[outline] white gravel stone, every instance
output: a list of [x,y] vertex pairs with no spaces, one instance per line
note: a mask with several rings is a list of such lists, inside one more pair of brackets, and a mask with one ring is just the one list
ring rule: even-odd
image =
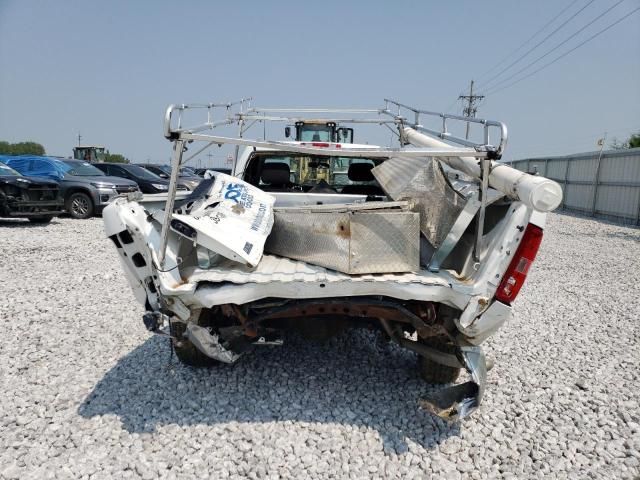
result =
[[199,371],[186,368],[171,359],[167,340],[147,334],[140,320],[144,309],[135,301],[120,266],[114,247],[104,238],[101,219],[79,221],[63,218],[43,227],[19,221],[0,221],[1,271],[0,319],[4,328],[0,354],[0,478],[92,478],[260,478],[637,478],[640,473],[640,410],[636,394],[640,391],[640,285],[640,230],[567,215],[550,215],[541,252],[515,305],[513,319],[484,345],[495,361],[481,409],[462,423],[449,425],[417,408],[417,399],[431,388],[418,380],[414,356],[365,332],[351,332],[319,346],[289,334],[282,349],[262,349],[232,365]]

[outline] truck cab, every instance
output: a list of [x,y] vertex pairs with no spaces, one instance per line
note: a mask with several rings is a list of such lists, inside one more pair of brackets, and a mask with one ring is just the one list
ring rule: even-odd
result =
[[83,160],[89,162],[89,163],[104,162],[106,159],[105,147],[90,145],[85,146],[78,146],[73,148],[73,158],[77,160]]
[[[292,141],[287,144],[325,148],[340,148],[345,154],[338,156],[334,154],[325,156],[293,153],[261,148],[246,147],[239,157],[234,170],[234,175],[251,184],[273,195],[276,199],[276,206],[315,205],[343,203],[359,203],[369,201],[385,201],[387,197],[373,175],[372,169],[386,159],[378,158],[349,157],[349,149],[376,148],[370,145],[348,144],[318,141]],[[315,130],[314,136],[324,136],[320,132],[328,133],[326,130]]]
[[[295,139],[285,143],[293,145],[342,150],[344,155],[318,155],[300,154],[257,147],[246,147],[239,157],[234,169],[234,175],[251,184],[273,195],[276,199],[276,206],[316,205],[388,200],[386,195],[372,174],[372,169],[387,159],[375,158],[349,157],[349,151],[364,148],[380,148],[373,145],[353,144],[353,128],[342,127],[334,121],[313,120],[295,121]],[[291,125],[285,128],[285,137],[292,137]]]
[[[299,121],[295,122],[295,140],[301,142],[321,142],[344,143],[353,144],[353,128],[339,126],[336,122],[324,120],[312,120]],[[285,127],[285,136],[289,139],[291,132],[290,127]]]

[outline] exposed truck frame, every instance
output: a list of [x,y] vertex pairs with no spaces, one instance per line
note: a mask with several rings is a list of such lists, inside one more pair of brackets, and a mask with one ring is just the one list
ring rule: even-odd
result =
[[[144,324],[157,333],[167,324],[175,346],[187,342],[210,358],[232,364],[249,346],[279,343],[269,332],[306,318],[347,319],[354,324],[380,328],[392,339],[436,365],[451,369],[465,368],[472,380],[443,390],[421,401],[423,406],[446,419],[464,418],[479,406],[484,390],[487,366],[480,344],[511,316],[511,302],[521,286],[539,245],[546,214],[560,204],[562,193],[558,184],[542,177],[527,175],[498,162],[507,143],[507,127],[500,122],[427,111],[386,99],[382,109],[269,109],[250,107],[250,98],[231,103],[194,105],[171,105],[165,113],[164,136],[173,143],[172,172],[165,209],[149,212],[133,196],[117,199],[104,213],[106,234],[114,241],[135,295],[148,308]],[[180,166],[213,145],[236,145],[235,175],[241,175],[252,153],[273,151],[308,155],[401,160],[406,173],[433,158],[472,180],[456,185],[458,195],[464,198],[464,206],[447,225],[447,229],[419,272],[377,275],[349,275],[297,261],[266,255],[255,268],[226,263],[203,269],[188,260],[194,253],[170,230]],[[368,145],[258,140],[244,138],[245,131],[257,122],[301,122],[308,115],[328,115],[335,124],[372,124],[387,127],[398,134],[399,148],[382,148]],[[453,135],[448,129],[451,122],[478,124],[482,129],[482,141],[474,141]],[[202,132],[234,124],[238,126],[238,136],[213,135]],[[188,112],[204,112],[207,120],[188,127],[183,126]],[[470,252],[463,265],[453,269],[447,261],[463,250]],[[187,158],[183,158],[188,142],[206,142]],[[424,127],[422,120],[436,118],[441,128]],[[446,338],[447,348],[433,344],[432,338]],[[490,134],[497,133],[498,140],[492,144]],[[248,147],[240,157],[238,147]]]

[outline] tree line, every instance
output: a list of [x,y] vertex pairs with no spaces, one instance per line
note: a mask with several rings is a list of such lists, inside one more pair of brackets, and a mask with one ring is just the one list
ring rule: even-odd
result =
[[0,154],[9,155],[45,155],[45,148],[41,144],[34,142],[30,141],[14,143],[10,143],[5,141],[0,141]]
[[610,147],[617,150],[624,149],[636,148],[640,147],[640,132],[631,135],[628,140],[622,142],[618,140],[618,139],[614,137]]
[[[35,155],[40,156],[47,155],[44,146],[36,142],[30,141],[12,143],[5,141],[0,141],[0,154],[5,155]],[[122,163],[130,163],[130,160],[123,155],[115,153],[113,154],[108,151],[105,154],[105,162]]]
[[116,163],[130,163],[129,159],[120,154],[111,154],[108,150],[105,154],[105,162]]

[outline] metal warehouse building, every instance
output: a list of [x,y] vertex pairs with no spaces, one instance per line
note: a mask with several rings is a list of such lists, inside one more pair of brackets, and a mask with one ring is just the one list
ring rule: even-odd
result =
[[561,207],[565,209],[629,224],[640,225],[640,148],[591,152],[562,156],[533,158],[517,160],[508,163],[519,170],[541,175],[556,181],[562,186],[564,195]]

